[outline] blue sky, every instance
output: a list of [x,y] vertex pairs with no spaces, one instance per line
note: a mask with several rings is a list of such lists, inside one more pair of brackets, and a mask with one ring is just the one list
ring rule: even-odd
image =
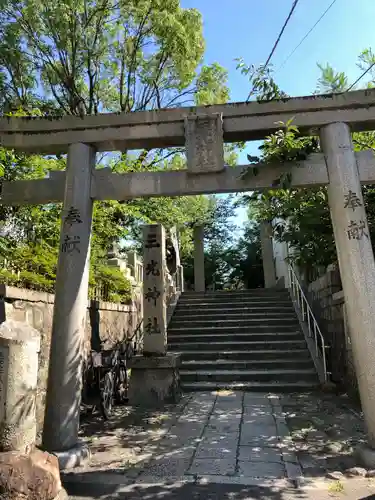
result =
[[[375,51],[375,0],[337,0],[324,18],[280,71],[276,70],[330,4],[333,0],[300,0],[287,27],[272,59],[273,66],[276,71],[275,78],[280,87],[291,96],[306,95],[314,92],[320,73],[316,63],[330,63],[335,69],[346,73],[351,83],[362,73],[357,66],[357,57],[364,48],[372,47]],[[205,64],[217,62],[229,71],[229,84],[232,101],[246,101],[249,89],[248,81],[236,69],[235,58],[241,57],[249,64],[257,65],[265,62],[292,5],[293,0],[181,0],[181,5],[186,8],[195,7],[203,14],[204,32],[206,43]],[[239,221],[243,220],[244,214],[239,211]],[[241,158],[241,163],[246,163],[246,158]],[[249,146],[250,151],[256,148]]]

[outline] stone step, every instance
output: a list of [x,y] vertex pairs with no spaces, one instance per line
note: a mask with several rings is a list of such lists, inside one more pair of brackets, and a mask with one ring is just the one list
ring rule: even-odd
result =
[[241,310],[228,312],[220,310],[214,310],[211,312],[198,310],[194,310],[187,312],[183,310],[176,310],[173,316],[173,322],[182,320],[197,321],[212,319],[217,321],[226,320],[252,320],[285,319],[296,318],[295,312],[292,308],[285,312],[274,311],[274,309],[267,311],[256,311]]
[[185,370],[183,366],[180,371],[180,375],[182,383],[213,381],[223,382],[240,381],[258,382],[267,381],[287,381],[292,382],[301,380],[305,382],[315,383],[317,376],[315,369],[301,369],[297,370],[287,369],[271,370],[267,369],[249,370],[199,370],[195,371],[191,370]]
[[[282,349],[282,345],[280,349],[257,349],[253,350],[239,349],[224,349],[220,351],[214,350],[208,350],[204,348],[196,350],[189,349],[192,346],[187,346],[185,345],[184,351],[174,350],[171,351],[179,354],[180,354],[183,362],[187,360],[193,360],[197,362],[201,361],[208,362],[226,360],[230,362],[235,362],[241,360],[245,360],[246,362],[259,361],[265,362],[280,359],[287,361],[292,360],[307,360],[311,361],[310,353],[305,345],[300,348],[288,349]],[[211,346],[206,344],[206,348]],[[170,347],[168,344],[168,349],[170,352]]]
[[175,343],[182,343],[209,342],[215,342],[217,343],[223,341],[233,342],[248,341],[258,341],[271,342],[275,340],[279,341],[286,340],[303,340],[304,338],[301,332],[280,332],[266,333],[262,332],[242,333],[224,333],[218,334],[213,329],[212,333],[198,334],[199,333],[189,334],[185,332],[176,335],[169,332],[168,335],[168,345],[172,345]]
[[269,392],[273,393],[280,392],[297,392],[311,390],[318,387],[318,382],[312,383],[303,381],[287,382],[249,382],[233,381],[228,383],[215,381],[204,382],[195,382],[183,383],[182,387],[185,392],[202,391],[202,392],[228,389],[229,390],[237,390],[251,392]]
[[181,296],[179,299],[179,304],[199,304],[203,303],[216,304],[220,303],[222,304],[241,303],[252,304],[272,302],[273,303],[280,303],[291,302],[290,298],[286,296],[261,296],[243,297],[239,296],[217,297],[209,297],[205,296],[199,297],[185,297]]
[[252,327],[261,328],[278,326],[292,326],[298,329],[299,325],[297,317],[293,315],[287,317],[281,316],[277,317],[266,317],[253,319],[251,318],[227,319],[217,319],[211,316],[204,319],[198,319],[198,320],[173,317],[170,326],[171,329],[194,328],[215,328],[219,327],[222,329],[237,327],[239,328],[244,327]]
[[222,314],[266,314],[274,312],[278,314],[286,314],[295,313],[294,307],[290,302],[285,305],[276,307],[267,303],[262,306],[245,305],[237,304],[228,306],[223,304],[221,307],[209,305],[199,305],[199,307],[195,305],[177,305],[174,311],[174,315],[178,315],[183,314],[188,316],[197,314],[202,315],[213,314],[211,315]]
[[232,333],[254,333],[295,332],[299,332],[299,325],[297,322],[293,324],[278,324],[280,323],[272,324],[266,324],[268,323],[261,324],[254,322],[248,325],[243,326],[233,325],[227,326],[224,322],[219,325],[205,326],[188,326],[184,327],[174,326],[173,319],[168,329],[168,335],[176,335],[180,334],[182,335],[214,333],[218,334],[223,333],[231,334]]
[[242,310],[246,309],[259,310],[272,310],[277,311],[282,310],[285,308],[294,310],[292,302],[290,300],[273,302],[264,300],[257,302],[245,302],[237,301],[231,302],[227,301],[213,302],[198,302],[194,303],[190,302],[177,302],[176,311],[182,309],[186,310],[189,309],[199,310],[205,311],[209,309],[224,311],[229,311],[241,309]]
[[251,291],[191,293],[184,293],[180,298],[168,329],[168,351],[180,354],[182,363],[180,372],[182,386],[185,391],[203,391],[228,388],[249,391],[296,391],[313,389],[318,386],[318,378],[288,291],[266,290],[255,290]]
[[200,292],[184,292],[181,294],[181,298],[199,298],[203,297],[214,298],[218,297],[222,298],[233,297],[283,297],[285,296],[290,297],[289,290],[281,290],[259,289],[253,289],[255,290],[237,291],[232,291]]
[[[268,350],[284,348],[293,349],[301,349],[306,348],[306,344],[305,340],[283,340],[279,341],[274,341],[270,342],[260,341],[237,341],[239,342],[230,341],[210,342],[209,345],[212,350],[220,351],[229,350],[238,350],[242,349],[246,350]],[[182,341],[179,342],[168,343],[168,349],[171,351],[182,351],[187,350],[191,351],[196,350],[198,351],[203,350],[207,347],[207,341],[201,342],[198,339],[196,342],[188,343]]]
[[[188,360],[182,358],[182,369],[190,371],[207,370],[213,371],[216,370],[225,370],[229,368],[236,370],[257,369],[257,368],[274,370],[279,369],[291,369],[296,370],[309,368],[314,369],[314,365],[310,356],[300,359],[300,356],[295,356],[296,359],[284,359],[282,358],[270,359],[202,359],[198,360],[193,358]],[[257,350],[258,358],[262,358]]]

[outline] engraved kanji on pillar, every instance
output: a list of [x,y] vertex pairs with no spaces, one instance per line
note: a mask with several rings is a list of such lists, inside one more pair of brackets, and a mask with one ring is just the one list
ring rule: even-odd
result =
[[144,332],[144,340],[143,349],[145,355],[153,355],[158,356],[166,354],[167,342],[166,302],[164,280],[165,282],[165,231],[163,226],[159,224],[149,225],[143,227],[143,241],[144,245],[143,260],[144,267],[143,290],[144,320],[143,326]]
[[223,128],[222,115],[217,113],[207,115],[192,115],[185,117],[185,141],[187,160],[188,171],[192,173],[208,173],[219,172],[224,169],[224,157]]

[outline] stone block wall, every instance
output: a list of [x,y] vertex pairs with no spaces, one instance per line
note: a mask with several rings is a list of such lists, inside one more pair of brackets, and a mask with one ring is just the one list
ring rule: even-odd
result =
[[[46,293],[0,285],[0,323],[7,319],[25,322],[37,329],[41,334],[41,349],[39,357],[37,405],[37,416],[38,430],[42,430],[48,371],[49,355],[52,326],[54,295]],[[104,341],[104,348],[111,348],[113,344],[131,336],[142,318],[142,297],[140,291],[135,290],[131,303],[127,305],[96,301],[88,301],[85,340],[85,354],[89,352],[91,348],[100,349],[100,341]]]
[[331,373],[332,381],[340,385],[345,390],[353,395],[357,395],[357,385],[355,371],[351,351],[350,338],[345,315],[345,306],[339,270],[337,265],[330,265],[324,274],[308,285],[307,289],[308,299],[325,340],[325,342],[329,347],[327,351],[327,368]]

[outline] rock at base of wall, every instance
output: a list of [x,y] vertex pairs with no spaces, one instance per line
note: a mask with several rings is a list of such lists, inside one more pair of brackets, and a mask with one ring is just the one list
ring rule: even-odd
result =
[[23,454],[19,452],[10,452],[0,453],[0,500],[53,500],[61,494],[62,488],[60,477],[59,466],[57,458],[49,453],[38,450],[34,450],[31,454]]

